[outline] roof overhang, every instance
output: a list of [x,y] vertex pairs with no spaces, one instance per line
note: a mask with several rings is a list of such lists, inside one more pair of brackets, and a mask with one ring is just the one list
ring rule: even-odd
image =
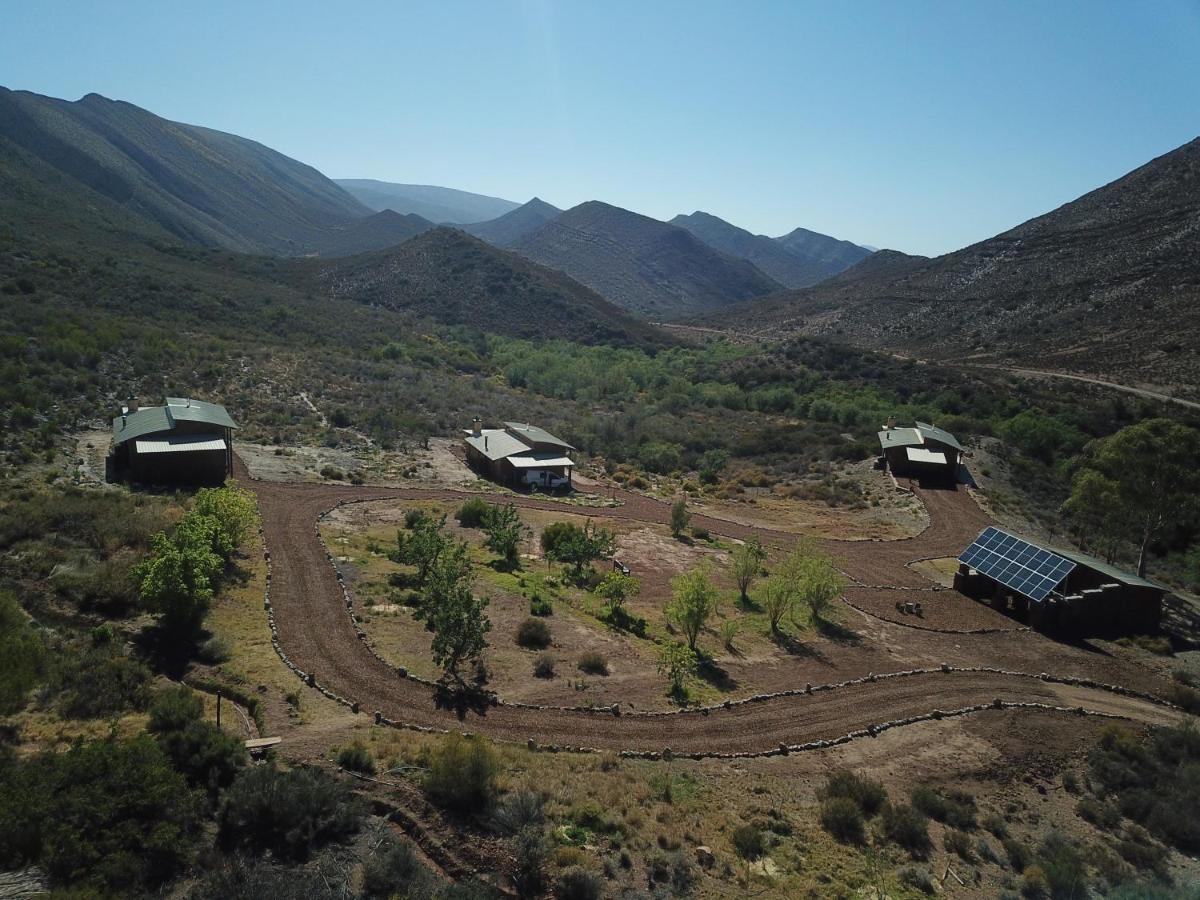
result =
[[909,462],[919,464],[926,464],[947,465],[948,461],[946,455],[941,452],[928,450],[922,447],[909,446],[905,448],[905,454]]
[[146,454],[219,451],[223,452],[228,449],[225,440],[217,435],[193,434],[173,435],[162,438],[150,439],[138,439],[134,441],[136,451],[139,455]]
[[540,468],[573,467],[574,463],[571,459],[565,456],[543,458],[526,456],[512,456],[506,460],[516,468]]

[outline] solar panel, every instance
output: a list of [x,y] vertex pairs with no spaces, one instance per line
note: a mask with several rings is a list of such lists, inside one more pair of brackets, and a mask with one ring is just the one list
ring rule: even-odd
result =
[[1036,602],[1044,600],[1077,565],[1073,562],[995,527],[987,527],[979,536],[959,557],[959,561]]

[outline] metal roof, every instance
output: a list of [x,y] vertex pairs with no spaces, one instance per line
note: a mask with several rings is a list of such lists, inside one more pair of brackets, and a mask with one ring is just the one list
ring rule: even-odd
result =
[[173,430],[177,421],[198,422],[224,428],[236,428],[236,425],[223,407],[217,404],[183,398],[167,398],[167,406],[143,407],[136,411],[114,417],[112,421],[114,444],[119,445],[129,440],[160,432]]
[[573,467],[573,461],[564,456],[553,456],[549,454],[539,454],[537,455],[521,455],[509,457],[510,464],[517,468],[562,467]]
[[939,442],[958,450],[964,453],[964,449],[953,435],[943,429],[939,428],[927,423],[918,422],[916,422],[916,429],[923,437],[927,441],[931,440]]
[[483,429],[481,435],[477,436],[470,434],[466,437],[466,442],[480,452],[489,460],[494,461],[522,453],[528,453],[532,448],[503,429]]
[[925,442],[922,436],[916,428],[891,428],[879,432],[878,437],[881,445],[885,450],[893,447],[920,446]]
[[1055,552],[1087,568],[1092,569],[1110,577],[1119,582],[1128,585],[1146,587],[1166,592],[1166,587],[1126,571],[1097,558],[1073,549],[1054,548]]
[[135,441],[136,452],[140,455],[147,454],[181,452],[220,451],[224,452],[227,448],[224,438],[218,435],[192,434],[184,435],[170,435],[164,438],[139,440]]
[[905,453],[909,461],[914,463],[947,465],[947,460],[946,455],[941,452],[928,450],[922,447],[914,447],[910,446],[905,449]]
[[512,432],[516,432],[519,437],[535,444],[548,444],[561,447],[565,449],[572,450],[576,448],[539,427],[523,423],[511,422],[504,422],[505,428]]

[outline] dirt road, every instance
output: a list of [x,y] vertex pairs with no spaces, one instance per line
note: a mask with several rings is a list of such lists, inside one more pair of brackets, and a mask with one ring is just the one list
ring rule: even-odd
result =
[[[1093,708],[1098,712],[1156,722],[1170,715],[1161,705],[1092,688],[1072,686],[1068,705],[1062,687],[1022,675],[959,671],[917,674],[744,703],[712,710],[659,714],[625,714],[557,709],[534,709],[503,704],[463,713],[436,707],[430,687],[402,677],[373,655],[359,640],[343,602],[341,589],[316,530],[317,517],[340,503],[378,499],[449,500],[478,495],[451,491],[252,482],[262,511],[265,543],[271,557],[271,599],[280,645],[293,662],[334,693],[359,703],[364,714],[377,709],[387,718],[403,724],[484,733],[499,739],[602,749],[721,753],[761,752],[781,746],[832,739],[874,724],[995,701]],[[930,513],[931,525],[918,537],[892,542],[822,542],[858,583],[887,588],[928,585],[904,564],[913,559],[957,552],[987,521],[966,492],[920,491]],[[658,523],[669,521],[669,506],[637,494],[624,494],[624,506],[589,510],[589,515]],[[772,545],[790,546],[795,536],[697,515],[694,523],[735,539],[755,536]],[[563,505],[529,498],[498,495],[492,498],[530,508],[561,510]]]

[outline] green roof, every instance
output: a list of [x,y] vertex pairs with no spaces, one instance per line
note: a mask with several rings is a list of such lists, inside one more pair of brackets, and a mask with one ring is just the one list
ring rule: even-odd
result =
[[1102,560],[1077,550],[1052,547],[1053,551],[1066,558],[1078,564],[1099,572],[1112,578],[1116,581],[1127,585],[1144,587],[1164,591],[1168,590],[1163,586],[1124,570]]
[[927,423],[917,422],[916,423],[916,428],[926,440],[931,440],[939,442],[963,452],[965,450],[951,433]]
[[539,427],[523,423],[511,422],[504,422],[505,427],[511,432],[515,432],[519,438],[538,444],[547,444],[573,450],[574,447]]
[[150,434],[173,430],[177,421],[198,422],[224,428],[233,428],[237,427],[223,406],[203,401],[169,397],[166,406],[141,408],[137,411],[114,417],[112,424],[115,445]]

